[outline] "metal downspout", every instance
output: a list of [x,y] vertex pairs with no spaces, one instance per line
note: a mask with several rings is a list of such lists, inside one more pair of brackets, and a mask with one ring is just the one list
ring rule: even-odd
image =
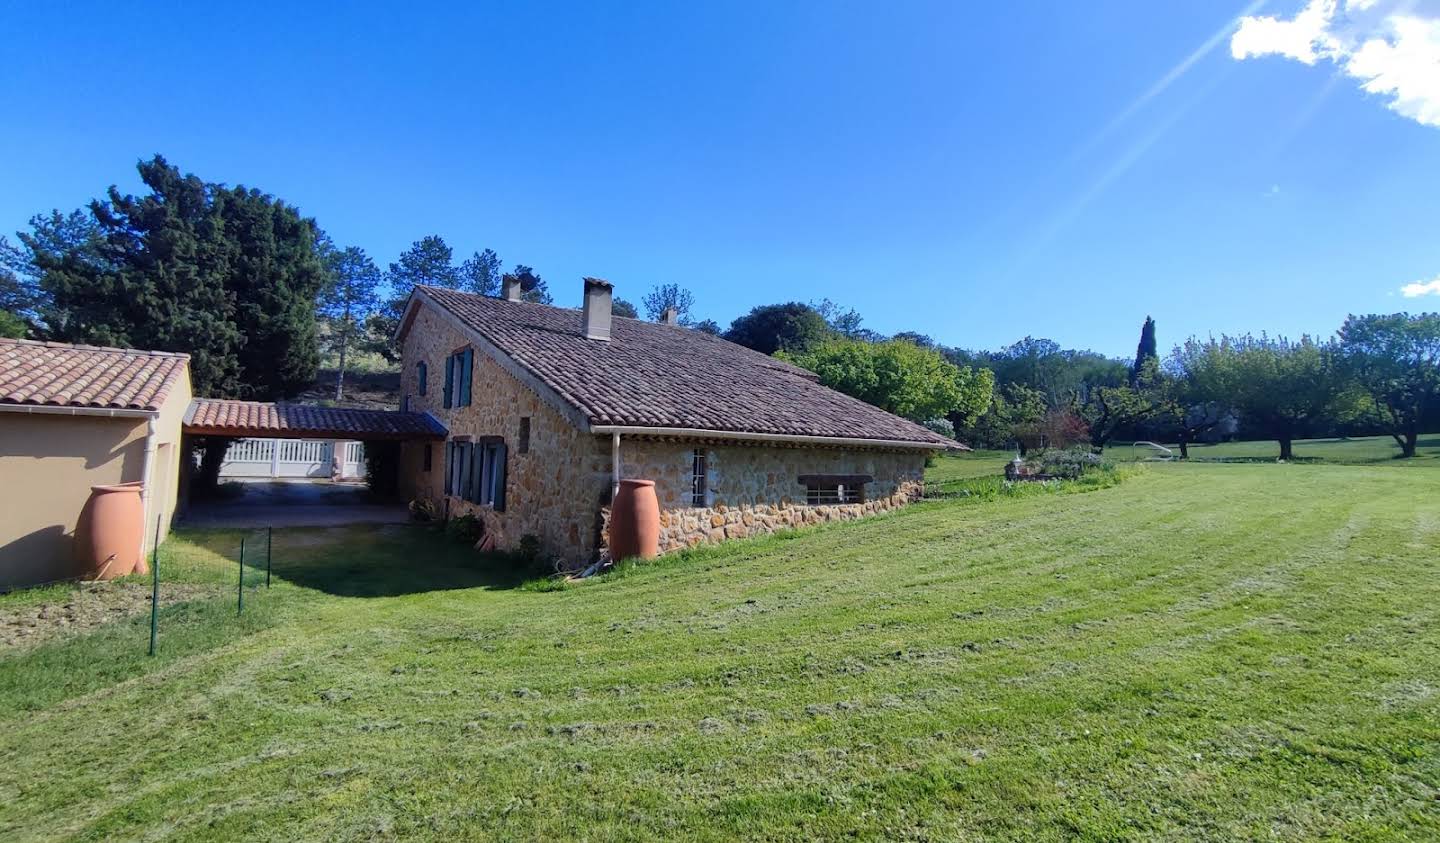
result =
[[157,449],[158,424],[156,416],[151,416],[147,421],[147,431],[142,462],[142,511],[143,522],[146,526],[141,528],[140,553],[141,565],[144,565],[148,527],[151,522],[151,505],[153,501],[152,491],[155,456]]
[[621,434],[617,431],[612,433],[612,495],[611,497],[612,505],[618,493],[619,485],[621,477],[621,467],[620,446]]

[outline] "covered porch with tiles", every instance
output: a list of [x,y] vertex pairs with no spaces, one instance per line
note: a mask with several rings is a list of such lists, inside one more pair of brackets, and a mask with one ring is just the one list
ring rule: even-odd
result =
[[[361,523],[403,523],[408,517],[404,503],[395,499],[394,484],[383,476],[392,469],[401,441],[443,441],[446,429],[430,414],[282,403],[198,398],[191,403],[181,428],[202,458],[190,467],[198,478],[212,471],[213,483],[186,484],[181,521],[194,527],[333,526]],[[374,468],[381,476],[367,480],[367,468]]]

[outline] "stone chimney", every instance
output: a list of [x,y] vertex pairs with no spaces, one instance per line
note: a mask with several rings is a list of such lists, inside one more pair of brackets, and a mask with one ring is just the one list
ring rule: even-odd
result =
[[668,325],[678,325],[678,309],[674,307],[668,307],[662,312],[661,323]]
[[609,341],[611,337],[612,307],[612,298],[613,284],[600,279],[585,277],[584,282],[583,315],[583,335],[589,339]]
[[506,274],[502,276],[502,288],[503,298],[507,301],[517,302],[521,301],[522,291],[522,285],[519,277],[511,274]]

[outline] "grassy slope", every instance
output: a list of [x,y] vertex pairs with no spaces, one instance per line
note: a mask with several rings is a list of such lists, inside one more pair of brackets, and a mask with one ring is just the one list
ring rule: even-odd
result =
[[[124,656],[143,646],[143,625],[117,633],[124,652],[98,636],[0,663],[0,835],[11,840],[169,835],[181,839],[549,837],[821,837],[988,836],[1020,839],[1440,836],[1435,796],[1440,783],[1440,634],[1440,505],[1432,472],[1310,465],[1163,465],[1108,491],[974,504],[950,501],[794,536],[734,544],[553,594],[508,590],[439,538],[413,529],[279,535],[276,569],[301,584],[381,597],[344,596],[286,583],[253,596],[250,625],[215,636],[178,618],[158,664]],[[223,584],[233,569],[210,552],[232,537],[208,533],[169,543],[170,571]],[[48,658],[58,691],[34,693]]]

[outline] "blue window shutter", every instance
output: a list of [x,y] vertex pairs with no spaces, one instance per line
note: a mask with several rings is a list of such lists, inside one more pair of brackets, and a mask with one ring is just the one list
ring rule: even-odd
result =
[[428,368],[426,362],[422,361],[417,364],[418,394],[422,396],[427,395]]
[[507,447],[503,442],[493,446],[493,456],[491,472],[493,487],[493,508],[497,511],[505,511],[505,498]]
[[471,493],[468,498],[472,502],[479,504],[487,503],[485,491],[486,473],[488,469],[488,448],[483,445],[476,445],[471,467]]
[[470,406],[472,397],[473,363],[473,349],[466,349],[463,353],[461,366],[463,373],[461,381],[462,385],[461,392],[462,398],[460,406]]
[[452,408],[452,401],[454,382],[454,355],[446,358],[444,390],[443,391],[443,407],[447,409]]
[[473,459],[473,445],[467,442],[460,445],[462,455],[459,470],[459,479],[460,485],[459,496],[466,500],[471,500],[473,495],[471,466]]
[[445,445],[444,456],[444,494],[448,495],[452,493],[452,477],[451,470],[453,463],[454,455],[453,457],[454,443],[446,441]]

